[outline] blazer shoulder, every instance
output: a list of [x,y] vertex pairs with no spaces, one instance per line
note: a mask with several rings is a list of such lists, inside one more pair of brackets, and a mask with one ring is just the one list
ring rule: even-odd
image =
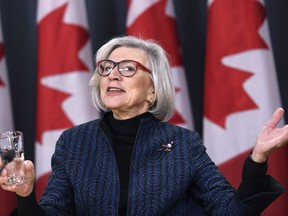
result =
[[85,133],[89,132],[88,133],[95,130],[99,128],[99,125],[100,119],[95,119],[97,120],[93,120],[77,125],[76,125],[63,131],[62,135],[63,133],[64,135],[69,134],[73,134],[77,133],[77,134],[81,133]]
[[190,129],[182,127],[183,126],[176,125],[166,122],[161,122],[162,126],[163,127],[167,129],[165,130],[169,130],[174,131],[178,133],[183,134],[190,136],[200,137],[199,133]]

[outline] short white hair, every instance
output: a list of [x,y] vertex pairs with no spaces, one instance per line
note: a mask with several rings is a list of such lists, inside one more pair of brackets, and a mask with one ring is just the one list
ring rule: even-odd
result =
[[[153,40],[145,40],[131,36],[124,36],[122,37],[117,37],[112,39],[106,43],[97,51],[95,60],[97,65],[98,61],[108,58],[113,51],[117,48],[122,47],[135,48],[142,49],[146,53],[148,60],[149,68],[152,73],[150,74],[155,90],[155,100],[153,104],[149,107],[148,111],[152,114],[158,119],[162,121],[168,121],[172,117],[174,113],[175,89],[172,80],[171,68],[168,59],[167,54],[163,48]],[[100,77],[97,66],[96,67],[95,71],[89,83],[91,89],[92,97],[92,101],[97,110],[106,112],[110,111],[104,104],[101,99],[100,94]]]

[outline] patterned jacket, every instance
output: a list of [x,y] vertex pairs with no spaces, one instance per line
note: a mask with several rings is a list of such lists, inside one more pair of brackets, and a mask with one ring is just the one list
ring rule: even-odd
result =
[[[222,175],[206,153],[205,148],[197,133],[168,123],[163,123],[152,117],[142,119],[137,135],[134,147],[130,169],[129,194],[127,210],[127,215],[205,215],[234,215],[257,215],[278,196],[283,192],[281,186],[269,176],[271,190],[256,194],[242,201],[235,198],[235,191]],[[120,182],[115,157],[108,137],[101,126],[101,120],[95,120],[66,130],[60,137],[56,145],[56,149],[52,159],[52,172],[44,194],[41,199],[40,203],[52,216],[61,215],[117,215],[120,192]],[[200,214],[193,211],[193,202],[196,202],[202,206],[205,212]]]

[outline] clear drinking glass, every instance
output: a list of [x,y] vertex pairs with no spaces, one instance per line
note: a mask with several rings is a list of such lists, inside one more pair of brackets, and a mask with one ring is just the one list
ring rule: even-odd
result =
[[5,154],[8,150],[12,150],[15,152],[15,156],[12,162],[8,163],[5,168],[7,171],[8,181],[7,185],[23,184],[24,180],[23,166],[24,160],[24,144],[23,133],[20,131],[6,131],[8,132],[1,133],[0,136],[0,149],[1,159],[2,161]]

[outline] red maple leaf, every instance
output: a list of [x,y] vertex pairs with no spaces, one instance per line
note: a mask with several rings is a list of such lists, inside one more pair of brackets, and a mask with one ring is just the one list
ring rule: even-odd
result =
[[[0,42],[0,61],[1,61],[4,55],[4,44]],[[0,79],[0,86],[5,86],[5,85],[4,81],[1,80],[1,76]]]
[[[174,18],[170,17],[165,13],[165,9],[167,4],[167,0],[163,0],[158,2],[141,14],[133,23],[127,30],[127,34],[130,35],[138,36],[144,39],[153,39],[157,41],[166,51],[168,53],[171,66],[179,66],[183,65],[179,47],[180,47],[178,38],[177,33],[176,22]],[[186,123],[184,119],[176,109],[174,116],[170,120],[171,123],[178,124],[182,124]],[[179,88],[176,92],[180,92]]]
[[167,4],[167,0],[163,0],[158,2],[141,14],[133,23],[127,30],[127,35],[133,35],[138,36],[145,39],[154,39],[161,44],[161,45],[166,51],[169,55],[171,57],[170,62],[172,66],[178,66],[182,65],[179,42],[177,34],[177,29],[176,22],[174,18],[170,17],[165,13],[165,9]]
[[208,29],[205,82],[205,116],[213,122],[224,128],[227,116],[232,113],[259,108],[243,88],[243,83],[253,75],[249,72],[233,68],[223,65],[221,61],[223,57],[254,49],[267,49],[267,46],[259,35],[258,31],[265,18],[265,12],[263,7],[258,1],[244,0],[237,1],[225,0],[218,0],[213,2],[209,10]]
[[[169,121],[170,123],[175,124],[181,124],[185,123],[185,121],[183,117],[178,113],[180,112],[175,111],[172,117]],[[179,89],[181,88],[176,87],[175,88],[176,93],[177,93],[182,90]]]
[[67,7],[67,3],[52,12],[42,19],[38,25],[38,36],[39,40],[38,47],[38,74],[37,83],[38,87],[37,98],[37,132],[36,136],[39,143],[42,141],[42,135],[44,131],[67,128],[73,126],[72,122],[67,117],[61,107],[64,100],[71,95],[45,86],[41,82],[42,79],[48,76],[68,73],[72,71],[88,72],[88,68],[86,66],[79,58],[79,52],[87,42],[88,38],[88,32],[83,27],[76,25],[64,23],[63,18]]

